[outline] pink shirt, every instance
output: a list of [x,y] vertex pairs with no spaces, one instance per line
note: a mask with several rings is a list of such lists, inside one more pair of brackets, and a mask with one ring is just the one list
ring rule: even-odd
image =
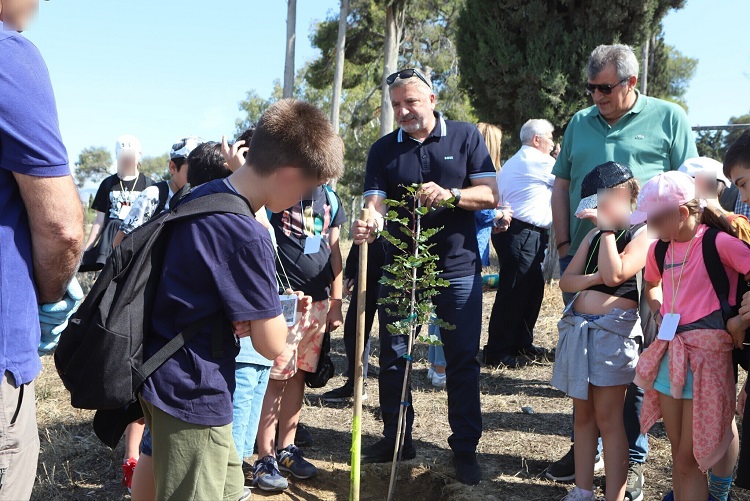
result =
[[[680,314],[680,325],[688,324],[699,320],[720,309],[719,301],[714,291],[703,260],[702,240],[708,226],[700,224],[691,246],[689,242],[672,242],[666,252],[663,278],[660,276],[655,256],[656,241],[651,246],[648,253],[644,277],[646,281],[655,282],[662,281],[663,303],[660,311],[663,315],[671,311]],[[735,304],[738,273],[745,275],[750,271],[750,249],[741,241],[724,232],[717,234],[716,244],[720,258],[728,274],[730,287],[729,300],[731,305]],[[673,291],[678,285],[679,281],[679,286],[672,310]],[[683,271],[682,265],[689,247],[690,247]],[[680,283],[680,272],[682,271],[682,279]]]

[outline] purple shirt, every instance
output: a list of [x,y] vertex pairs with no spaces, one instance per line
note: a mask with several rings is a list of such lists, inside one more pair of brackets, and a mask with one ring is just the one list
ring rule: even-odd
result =
[[13,173],[41,177],[57,177],[70,175],[67,153],[61,139],[54,96],[47,68],[37,48],[28,40],[16,32],[5,30],[0,21],[0,376],[9,370],[18,385],[28,383],[36,377],[41,369],[41,362],[37,353],[40,337],[37,297],[33,277],[31,237],[26,210]]
[[[268,231],[252,218],[230,213],[204,216],[178,223],[171,229],[160,280],[153,306],[152,331],[146,342],[145,354],[150,356],[188,326],[222,310],[231,321],[257,320],[277,317],[281,311],[275,276],[274,252]],[[144,384],[142,392],[143,398],[171,416],[189,423],[208,426],[223,426],[232,422],[233,412],[232,395],[235,388],[235,359],[239,352],[239,347],[229,326],[223,337],[223,358],[212,358],[211,335],[213,325],[209,324],[157,370]],[[212,193],[233,193],[223,180],[217,180],[198,187],[180,203]]]

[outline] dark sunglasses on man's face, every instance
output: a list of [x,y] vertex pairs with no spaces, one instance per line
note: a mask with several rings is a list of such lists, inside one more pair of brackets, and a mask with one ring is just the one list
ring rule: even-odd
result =
[[390,75],[386,78],[387,85],[392,85],[397,78],[406,79],[411,78],[415,76],[425,83],[428,87],[432,88],[430,84],[422,74],[418,70],[409,68],[411,69],[405,69]]
[[615,84],[598,84],[586,83],[585,88],[587,93],[593,95],[596,90],[605,95],[610,95],[615,87],[621,85],[629,80],[629,78],[626,78]]

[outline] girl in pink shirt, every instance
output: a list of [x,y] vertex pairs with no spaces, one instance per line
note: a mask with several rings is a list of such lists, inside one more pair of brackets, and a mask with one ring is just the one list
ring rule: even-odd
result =
[[634,219],[643,220],[647,215],[650,232],[662,241],[669,242],[661,273],[656,258],[656,242],[649,251],[644,278],[646,282],[645,292],[660,328],[658,337],[641,356],[637,368],[635,382],[646,390],[641,417],[642,432],[646,433],[659,417],[663,417],[673,456],[673,490],[664,500],[687,500],[716,499],[709,496],[705,472],[721,460],[735,435],[731,424],[734,417],[735,389],[731,354],[733,347],[743,345],[745,328],[750,325],[737,316],[725,323],[703,259],[703,239],[708,231],[717,231],[715,245],[730,282],[730,304],[734,302],[738,275],[750,273],[750,249],[735,237],[731,224],[721,215],[696,198],[694,180],[682,172],[667,172],[655,177],[643,187]]

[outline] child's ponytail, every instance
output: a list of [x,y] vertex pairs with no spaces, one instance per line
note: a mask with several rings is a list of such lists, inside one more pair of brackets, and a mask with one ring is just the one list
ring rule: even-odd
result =
[[717,229],[735,237],[737,236],[733,226],[722,212],[710,206],[706,206],[701,209],[701,202],[698,200],[693,200],[685,205],[689,210],[691,214],[697,214],[699,222],[709,227]]

